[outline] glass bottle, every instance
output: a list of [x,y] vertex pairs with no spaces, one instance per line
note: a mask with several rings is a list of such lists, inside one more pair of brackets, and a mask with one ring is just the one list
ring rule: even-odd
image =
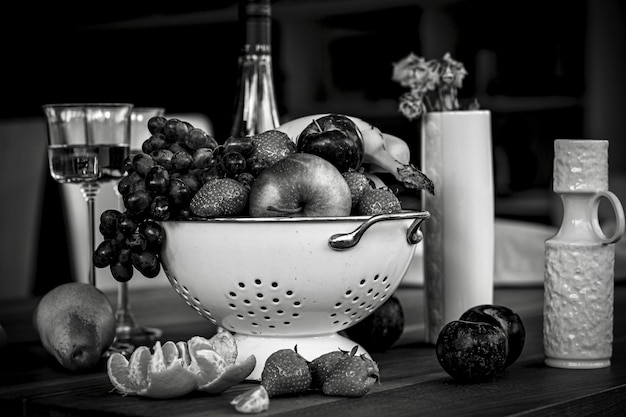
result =
[[[545,242],[544,304],[543,335],[545,362],[548,366],[572,369],[588,369],[609,367],[612,354],[613,324],[615,244],[624,233],[624,212],[618,197],[608,190],[608,140],[555,140],[553,189],[561,198],[563,205],[563,217],[561,226],[556,234]],[[613,206],[616,221],[611,234],[607,236],[601,228],[598,217],[598,206],[604,198]]]
[[249,136],[273,129],[279,125],[279,121],[275,97],[272,66],[271,43],[271,0],[239,0],[239,21],[242,26],[241,31],[244,36],[242,43],[242,48],[239,58],[239,75],[234,117],[231,135],[236,137]]

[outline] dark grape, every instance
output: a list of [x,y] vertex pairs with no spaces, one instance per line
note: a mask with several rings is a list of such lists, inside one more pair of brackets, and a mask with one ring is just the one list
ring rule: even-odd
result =
[[110,270],[113,277],[115,279],[119,282],[127,282],[132,278],[133,274],[133,268],[132,263],[125,264],[118,262],[116,262],[110,265]]
[[125,246],[132,252],[138,253],[142,252],[146,249],[147,245],[147,241],[145,237],[140,232],[135,232],[126,238],[125,242]]
[[119,218],[117,224],[118,230],[125,236],[129,236],[137,230],[138,223],[128,212],[124,212]]
[[155,253],[148,251],[144,251],[140,253],[132,253],[131,257],[132,261],[132,265],[141,273],[148,278],[152,278],[157,276],[160,271],[160,262],[158,257]]
[[243,172],[236,176],[237,181],[238,181],[248,187],[251,187],[255,180],[255,177],[249,172]]
[[149,209],[151,204],[151,197],[148,191],[144,189],[136,189],[123,196],[124,205],[127,209],[129,211],[134,214],[138,214],[143,212]]
[[246,162],[247,170],[249,172],[255,177],[259,175],[261,171],[262,171],[267,167],[267,163],[265,161],[255,157],[251,157],[253,158],[248,158]]
[[167,118],[166,118],[162,116],[153,116],[148,120],[147,125],[148,129],[151,134],[160,133],[163,129],[165,125],[167,122]]
[[97,268],[103,268],[113,263],[117,260],[119,252],[119,245],[116,240],[112,239],[104,239],[98,246],[94,252],[92,256],[92,260],[94,264]]
[[123,164],[123,171],[128,174],[129,174],[135,171],[134,170],[131,156],[129,156],[125,158]]
[[182,179],[178,178],[170,179],[170,186],[167,195],[170,199],[171,202],[177,206],[183,205],[189,202],[193,196],[192,190]]
[[172,169],[179,172],[184,172],[188,170],[192,167],[193,163],[193,158],[189,152],[180,150],[182,151],[175,152],[171,160]]
[[142,149],[143,153],[148,154],[161,149],[166,149],[170,146],[165,137],[164,133],[156,133],[147,139],[142,143]]
[[250,137],[234,137],[230,136],[224,143],[224,148],[225,152],[238,152],[245,157],[249,156],[253,150],[255,146]]
[[146,187],[150,192],[158,194],[164,194],[168,190],[169,186],[170,178],[169,173],[166,168],[160,165],[156,165],[150,169],[146,175],[145,181]]
[[168,220],[171,216],[171,209],[168,197],[162,196],[156,196],[153,200],[151,206],[151,214],[154,219],[160,221]]
[[121,178],[117,186],[118,192],[122,195],[124,195],[131,191],[131,188],[133,188],[133,184],[137,182],[144,183],[142,178],[137,172],[133,172]]
[[149,219],[142,222],[139,226],[139,232],[145,237],[148,244],[148,248],[155,250],[160,249],[165,237],[165,233],[162,227],[154,220]]
[[196,150],[202,148],[208,148],[213,149],[218,145],[214,138],[212,137],[203,130],[199,128],[193,128],[185,138],[185,144],[192,150]]
[[174,118],[170,118],[165,124],[162,131],[164,134],[167,141],[171,143],[176,142],[184,142],[186,137],[189,132],[189,125],[181,120]]
[[105,238],[114,238],[117,230],[118,221],[122,214],[120,211],[113,209],[107,209],[102,212],[100,216],[100,224],[99,229],[102,234]]
[[198,191],[201,186],[201,185],[200,181],[196,175],[191,173],[188,173],[181,176],[180,179],[188,185],[192,193],[193,194],[194,194]]
[[189,219],[191,216],[191,212],[189,208],[190,207],[183,207],[179,209],[176,216],[176,219],[181,220]]
[[142,153],[134,156],[133,159],[133,170],[143,177],[144,177],[151,168],[156,164],[154,160],[147,154]]
[[175,154],[177,152],[183,151],[187,152],[191,154],[193,151],[186,146],[184,142],[176,142],[171,144],[168,148],[171,152]]
[[156,164],[162,166],[168,170],[172,170],[172,165],[171,161],[174,154],[171,150],[167,149],[160,149],[150,153],[150,155],[154,160]]
[[222,155],[220,162],[222,167],[222,168],[228,175],[233,177],[245,171],[246,167],[246,161],[242,154],[238,152],[230,151]]
[[119,252],[118,257],[118,262],[122,264],[126,265],[131,263],[131,253],[132,253],[130,249],[122,247]]
[[213,161],[213,151],[208,148],[199,148],[194,152],[193,157],[193,166],[199,169],[204,169],[210,167]]

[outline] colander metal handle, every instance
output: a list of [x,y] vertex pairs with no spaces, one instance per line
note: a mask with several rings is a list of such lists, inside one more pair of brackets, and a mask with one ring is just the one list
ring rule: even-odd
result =
[[419,229],[422,222],[430,217],[430,213],[426,211],[420,212],[406,212],[374,215],[366,220],[353,231],[345,234],[334,234],[329,238],[328,243],[331,248],[337,250],[344,250],[356,246],[359,242],[362,236],[369,227],[378,222],[387,220],[406,219],[415,219],[407,230],[406,236],[409,244],[418,244],[422,239],[422,233]]

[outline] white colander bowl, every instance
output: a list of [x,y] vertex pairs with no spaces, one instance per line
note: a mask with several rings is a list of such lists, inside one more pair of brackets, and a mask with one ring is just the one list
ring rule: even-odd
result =
[[[259,380],[266,358],[277,349],[297,347],[298,352],[309,360],[329,351],[339,349],[350,350],[356,343],[336,333],[365,318],[377,308],[394,292],[407,270],[421,236],[420,223],[429,217],[428,212],[409,211],[395,214],[373,216],[286,218],[225,218],[197,221],[171,221],[161,222],[167,236],[161,253],[164,270],[172,286],[191,308],[213,323],[234,333],[238,344],[238,358],[242,360],[251,354],[257,357],[257,366],[248,379]],[[368,353],[359,346],[362,355]]]

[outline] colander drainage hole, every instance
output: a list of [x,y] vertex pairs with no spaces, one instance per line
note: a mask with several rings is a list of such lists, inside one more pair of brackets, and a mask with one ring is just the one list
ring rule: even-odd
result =
[[245,284],[243,282],[239,282],[238,285],[239,287],[243,289],[244,287],[245,289]]
[[364,279],[363,278],[360,282],[360,284],[359,284],[361,287],[365,285],[366,284],[366,280]]

